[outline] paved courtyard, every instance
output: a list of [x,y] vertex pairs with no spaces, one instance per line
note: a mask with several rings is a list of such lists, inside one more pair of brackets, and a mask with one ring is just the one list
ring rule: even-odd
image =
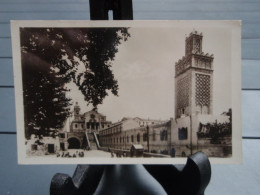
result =
[[[84,157],[100,157],[111,158],[111,154],[108,152],[103,151],[99,150],[93,150],[85,151],[81,149],[69,149],[68,151],[64,151],[64,153],[69,152],[69,153],[72,157],[75,153],[76,157],[79,157],[78,153],[79,154],[81,152],[85,153],[84,154]],[[62,152],[59,153],[62,155]]]
[[99,150],[91,150],[87,151],[82,149],[70,149],[66,151],[59,151],[58,153],[54,154],[47,154],[47,155],[42,152],[38,152],[27,154],[29,158],[30,157],[42,157],[47,158],[51,157],[64,158],[77,158],[94,157],[111,158],[111,154],[112,153]]

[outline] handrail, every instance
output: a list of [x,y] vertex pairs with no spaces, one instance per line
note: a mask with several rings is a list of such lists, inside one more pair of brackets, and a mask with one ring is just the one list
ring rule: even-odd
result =
[[98,150],[100,147],[99,141],[95,132],[93,132],[94,139],[96,143]]
[[87,142],[88,147],[90,148],[90,144],[88,134],[86,131],[85,134]]

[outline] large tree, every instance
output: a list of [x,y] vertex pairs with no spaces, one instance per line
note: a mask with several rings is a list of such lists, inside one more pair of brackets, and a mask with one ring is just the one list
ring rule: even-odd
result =
[[[112,63],[118,50],[117,47],[121,42],[126,40],[130,36],[126,28],[20,28],[21,42],[23,83],[26,132],[27,137],[37,129],[40,136],[50,129],[60,129],[63,125],[70,112],[69,108],[71,100],[66,97],[66,83],[73,82],[76,84],[84,96],[87,103],[93,105],[95,109],[108,94],[109,89],[114,95],[118,95],[118,84],[111,69]],[[84,71],[77,69],[82,65],[85,67]]]
[[65,94],[67,90],[64,87],[64,80],[56,75],[56,73],[51,69],[49,65],[37,57],[27,53],[22,56],[23,70],[22,68],[23,76],[23,87],[25,118],[25,134],[27,138],[33,133],[37,133],[39,136],[46,135],[51,131],[62,128],[66,119],[69,115],[70,98],[69,100]]

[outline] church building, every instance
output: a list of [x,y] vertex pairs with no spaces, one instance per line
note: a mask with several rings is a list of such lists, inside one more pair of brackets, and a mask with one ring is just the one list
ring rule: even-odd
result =
[[106,116],[101,114],[102,113],[97,112],[97,110],[93,110],[86,112],[82,114],[80,112],[80,107],[78,104],[78,102],[76,102],[76,104],[74,107],[74,119],[71,124],[70,127],[70,132],[74,132],[85,131],[89,133],[92,132],[99,132],[99,130],[109,127],[113,123],[110,121],[106,121]]

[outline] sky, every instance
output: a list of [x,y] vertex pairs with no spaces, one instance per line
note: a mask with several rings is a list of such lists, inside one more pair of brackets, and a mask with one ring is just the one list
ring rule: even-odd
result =
[[[98,106],[98,111],[107,116],[107,120],[114,122],[120,121],[123,117],[139,117],[143,118],[167,120],[175,117],[174,108],[174,89],[175,63],[185,55],[185,37],[194,30],[203,33],[202,50],[205,53],[214,54],[213,69],[213,114],[218,115],[231,108],[231,32],[230,28],[211,27],[196,25],[185,26],[185,27],[180,26],[158,27],[147,27],[143,26],[135,27],[131,27],[129,30],[131,37],[120,45],[112,66],[112,70],[118,82],[119,86],[118,96],[110,95],[104,99],[103,104]],[[89,111],[92,107],[87,105],[83,97],[74,84],[67,85],[72,90],[67,95],[73,99],[73,103],[78,102],[81,108],[81,113]]]

